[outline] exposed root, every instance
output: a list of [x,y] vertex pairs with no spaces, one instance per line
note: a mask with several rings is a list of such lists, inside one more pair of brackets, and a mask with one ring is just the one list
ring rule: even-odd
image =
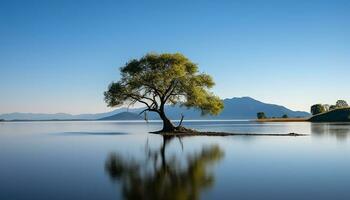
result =
[[186,128],[182,126],[176,126],[178,127],[174,127],[173,130],[167,131],[162,130],[153,132],[150,133],[152,133],[165,135],[168,134],[181,135],[194,134],[198,134],[199,132],[193,129]]

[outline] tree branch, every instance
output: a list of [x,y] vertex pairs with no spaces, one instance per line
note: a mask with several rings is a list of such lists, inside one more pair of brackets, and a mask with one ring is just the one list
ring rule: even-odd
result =
[[148,111],[160,113],[159,112],[157,109],[150,109],[148,108],[143,110],[137,115],[140,115],[145,112]]
[[134,96],[130,95],[130,98],[134,99],[134,100],[144,104],[148,107],[147,108],[151,109],[149,108],[151,108],[149,104],[146,102],[137,98],[138,97],[132,97]]
[[165,104],[167,100],[172,96],[173,92],[174,91],[176,87],[178,82],[176,81],[178,80],[173,80],[175,81],[171,81],[173,82],[168,88],[165,94],[164,102]]
[[181,112],[181,119],[179,125],[176,127],[180,127],[182,124],[184,117],[184,116]]
[[155,87],[150,84],[144,83],[144,85],[150,88],[160,97],[162,96],[161,92]]
[[177,83],[177,81],[176,80],[172,80],[169,86],[164,93],[164,97],[166,97],[169,91],[172,91],[175,87]]

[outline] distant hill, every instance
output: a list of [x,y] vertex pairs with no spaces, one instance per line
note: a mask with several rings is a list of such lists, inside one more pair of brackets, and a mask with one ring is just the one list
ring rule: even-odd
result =
[[[230,99],[224,99],[224,110],[217,116],[201,116],[199,111],[194,109],[187,109],[183,107],[177,106],[166,106],[166,112],[170,119],[178,119],[181,117],[181,113],[183,113],[186,119],[256,119],[256,112],[264,112],[269,117],[280,117],[286,113],[289,117],[308,117],[311,115],[309,113],[300,111],[293,111],[285,107],[279,105],[264,103],[249,97],[243,97],[239,98],[235,97]],[[66,120],[72,119],[76,120],[79,119],[90,120],[97,119],[101,119],[115,115],[120,113],[125,112],[139,113],[143,108],[130,109],[124,108],[120,108],[111,112],[92,114],[86,114],[74,115],[62,113],[52,114],[24,113],[16,113],[4,114],[0,115],[0,119],[11,120],[53,120],[51,119]],[[148,117],[150,119],[159,119],[156,113],[150,113]]]
[[[286,113],[289,117],[309,117],[310,115],[309,113],[300,111],[293,111],[285,107],[278,105],[273,104],[269,104],[261,102],[249,97],[243,97],[239,98],[235,97],[236,98],[226,99],[223,100],[224,104],[224,110],[217,116],[201,116],[199,111],[192,109],[188,109],[177,106],[166,106],[166,112],[170,119],[179,119],[182,112],[186,119],[256,119],[257,112],[264,112],[269,117],[280,117]],[[150,119],[159,119],[156,114],[150,114]]]
[[64,113],[47,114],[43,113],[19,113],[18,112],[14,113],[2,114],[0,116],[1,119],[8,120],[40,120],[55,119],[59,119],[63,120],[68,119],[74,119],[72,115]]
[[264,112],[267,117],[280,117],[285,114],[291,117],[307,117],[311,115],[307,112],[299,111],[294,111],[287,108],[283,106],[274,104],[264,103],[249,97],[243,97],[241,98],[233,98],[224,100],[225,109],[223,111],[219,116],[221,118],[228,118],[255,119],[257,112]]
[[102,118],[98,120],[142,120],[143,118],[136,113],[130,112],[120,112],[122,113],[115,114],[111,116]]
[[309,121],[314,122],[350,122],[350,109],[349,107],[347,108],[342,108],[333,110],[323,113],[313,116],[309,119]]
[[[166,106],[166,112],[168,117],[173,120],[181,118],[181,113],[186,117],[184,118],[188,120],[205,119],[256,119],[257,112],[264,112],[269,117],[280,117],[286,113],[289,117],[309,117],[310,115],[309,113],[300,111],[293,111],[285,107],[278,105],[273,104],[269,104],[261,102],[249,97],[243,97],[239,98],[223,99],[224,105],[224,110],[217,116],[201,116],[200,111],[193,109],[187,109],[183,107],[177,106]],[[159,116],[155,113],[149,113],[148,118],[152,120],[158,120]],[[142,109],[130,109],[131,112],[139,113]]]
[[[63,113],[56,113],[52,114],[42,113],[19,113],[19,112],[4,114],[0,114],[0,118],[6,120],[80,120],[93,120],[102,118],[106,117],[123,112],[127,112],[129,110],[126,108],[118,108],[113,111],[109,112],[92,114],[81,114],[75,115]],[[134,109],[132,110],[136,111],[139,109]]]

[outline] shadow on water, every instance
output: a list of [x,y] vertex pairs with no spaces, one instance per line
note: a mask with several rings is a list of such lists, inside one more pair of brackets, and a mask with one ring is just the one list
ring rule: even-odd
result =
[[320,136],[329,136],[334,137],[340,140],[345,140],[350,134],[350,123],[311,123],[311,132],[313,135]]
[[[175,156],[168,158],[166,155],[166,147],[175,137],[163,136],[163,141],[162,145],[159,149],[153,150],[146,144],[145,161],[136,161],[135,159],[123,157],[122,155],[115,153],[111,153],[108,157],[105,163],[105,170],[113,181],[118,182],[121,186],[121,192],[124,199],[196,199],[200,199],[200,192],[213,186],[214,182],[214,175],[209,171],[209,167],[223,158],[224,152],[220,149],[218,145],[204,146],[199,152],[190,154],[188,156],[179,158]],[[185,163],[180,162],[181,158]]]

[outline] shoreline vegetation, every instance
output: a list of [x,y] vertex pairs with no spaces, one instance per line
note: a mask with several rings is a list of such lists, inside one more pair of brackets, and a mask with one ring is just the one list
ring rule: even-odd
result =
[[288,118],[288,116],[277,118],[273,117],[273,118],[266,117],[265,113],[261,112],[257,113],[257,116],[259,118],[254,121],[258,122],[308,122],[312,123],[331,122],[350,122],[350,107],[348,106],[341,107],[339,106],[334,106],[334,108],[330,109],[326,108],[327,106],[319,104],[315,104],[317,105],[312,106],[311,110],[313,115],[311,117],[307,118]]
[[350,122],[350,107],[345,107],[343,108],[338,108],[324,112],[316,114],[309,118],[308,121],[313,122]]
[[309,119],[307,118],[267,118],[263,119],[257,119],[254,121],[259,122],[310,122],[308,121]]
[[333,110],[329,111],[315,115],[309,118],[273,118],[257,119],[254,121],[259,122],[308,122],[312,123],[333,122],[350,122],[350,108],[340,108]]

